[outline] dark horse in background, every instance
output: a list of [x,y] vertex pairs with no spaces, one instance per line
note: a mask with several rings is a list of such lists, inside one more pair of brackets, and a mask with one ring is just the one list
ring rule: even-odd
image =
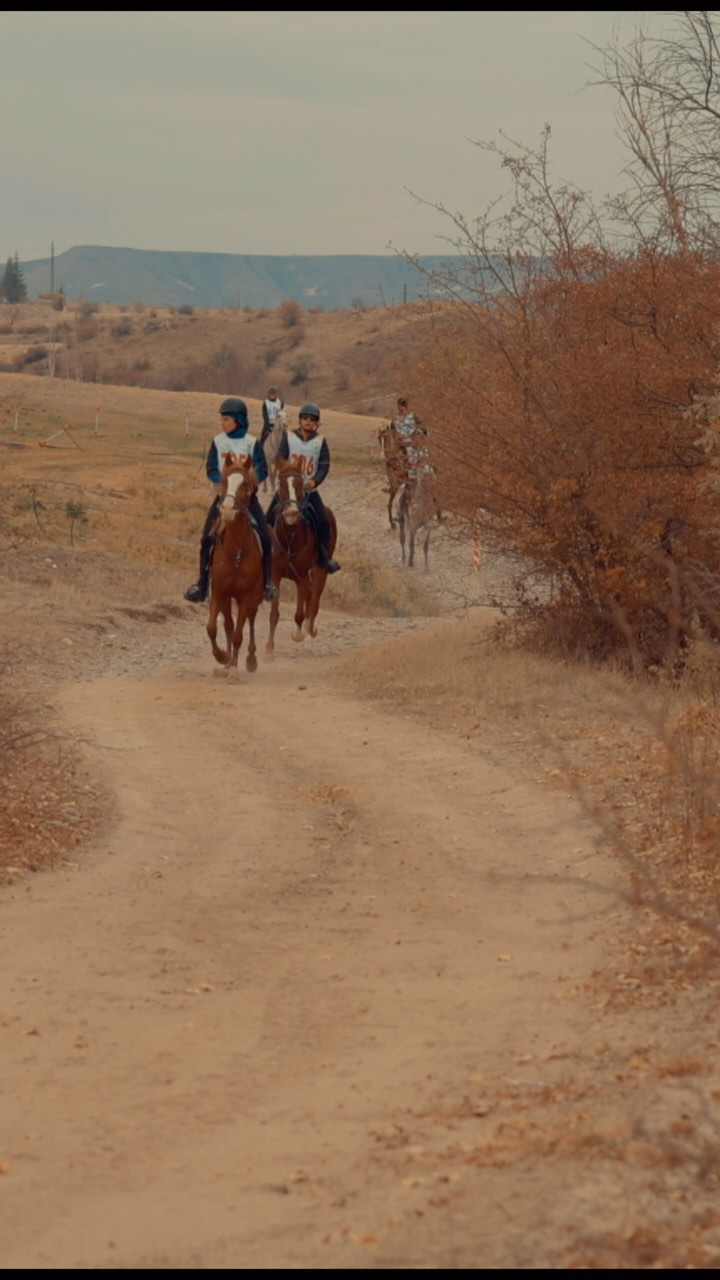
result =
[[[290,467],[286,460],[278,459],[278,483],[280,502],[271,531],[273,544],[272,579],[278,590],[283,577],[296,585],[295,628],[292,639],[301,642],[306,634],[317,636],[317,619],[321,597],[327,580],[327,571],[318,564],[318,544],[311,511],[302,486],[302,477]],[[275,633],[279,619],[279,595],[271,603],[269,632],[266,648],[268,654],[273,653]],[[337,528],[334,513],[326,506],[330,532],[327,548],[328,554],[333,555],[337,539]]]
[[[211,566],[209,617],[207,629],[215,659],[228,669],[238,667],[238,657],[246,622],[250,628],[245,666],[248,673],[257,670],[255,623],[257,610],[264,597],[264,580],[261,545],[248,509],[248,503],[258,487],[258,480],[249,458],[237,459],[230,453],[226,458],[222,479],[222,486]],[[227,650],[220,648],[216,642],[218,614],[223,615]]]

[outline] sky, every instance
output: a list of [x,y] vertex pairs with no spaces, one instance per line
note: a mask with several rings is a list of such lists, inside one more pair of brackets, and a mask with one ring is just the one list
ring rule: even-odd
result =
[[264,12],[6,11],[0,15],[1,81],[0,261],[17,252],[21,263],[83,245],[246,254],[451,253],[452,228],[437,204],[473,220],[509,185],[497,159],[474,144],[501,139],[501,133],[534,147],[546,123],[551,127],[551,173],[600,197],[621,189],[626,154],[616,133],[613,92],[591,84],[595,46],[631,39],[638,23],[654,17],[639,11],[501,12],[281,11]]

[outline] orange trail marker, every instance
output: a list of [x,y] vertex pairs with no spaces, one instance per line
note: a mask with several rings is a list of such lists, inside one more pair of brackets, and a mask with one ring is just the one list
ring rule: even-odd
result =
[[476,530],[473,543],[473,567],[474,571],[478,571],[480,567],[481,557],[481,546],[479,532]]

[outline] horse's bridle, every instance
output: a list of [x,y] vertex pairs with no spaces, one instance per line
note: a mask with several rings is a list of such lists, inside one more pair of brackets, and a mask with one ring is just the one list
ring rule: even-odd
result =
[[[292,505],[298,505],[299,514],[307,529],[312,532],[310,523],[305,517],[304,510],[307,505],[308,492],[304,492],[300,502],[295,498],[284,499],[280,497],[276,513],[275,519],[281,518],[285,508]],[[300,575],[292,563],[293,557],[299,555],[301,548],[295,551],[292,546],[297,526],[287,526],[289,536],[289,545],[282,548],[288,562],[288,568],[298,579]]]

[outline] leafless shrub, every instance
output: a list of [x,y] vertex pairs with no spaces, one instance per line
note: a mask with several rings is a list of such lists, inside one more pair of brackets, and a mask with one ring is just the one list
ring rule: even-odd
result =
[[37,363],[47,358],[48,354],[48,349],[43,346],[35,346],[27,349],[17,361],[17,367],[22,368],[31,364]]
[[284,328],[292,328],[300,323],[302,316],[302,306],[297,300],[286,299],[279,304],[278,311],[278,315],[281,323]]

